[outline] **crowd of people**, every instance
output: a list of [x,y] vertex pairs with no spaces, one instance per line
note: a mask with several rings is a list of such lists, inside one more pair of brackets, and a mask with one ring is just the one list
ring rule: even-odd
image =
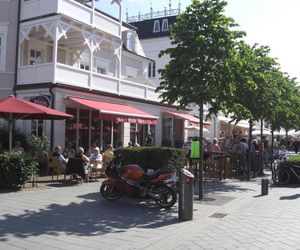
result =
[[[261,139],[256,138],[252,140],[250,144],[250,149],[249,146],[248,141],[245,137],[239,136],[233,137],[227,137],[219,139],[215,138],[213,140],[207,139],[203,139],[203,150],[205,153],[204,161],[209,157],[219,157],[213,155],[216,153],[215,155],[219,152],[227,153],[228,155],[237,154],[239,155],[241,167],[246,166],[249,152],[250,150],[252,157],[252,161],[255,161],[261,149],[263,153],[263,165],[268,166],[270,159],[270,154],[271,146],[268,139],[265,136]],[[186,155],[187,163],[191,164],[190,156],[191,150],[191,141],[187,141],[189,142],[184,143],[182,148]],[[263,169],[259,169],[260,173]],[[192,139],[197,141],[197,138]]]

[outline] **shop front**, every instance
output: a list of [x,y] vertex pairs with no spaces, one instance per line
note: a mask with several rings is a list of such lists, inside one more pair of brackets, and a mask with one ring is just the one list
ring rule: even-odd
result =
[[[191,127],[199,128],[199,118],[193,116],[189,114],[170,111],[166,111],[163,113],[162,124],[162,128],[163,144],[166,146],[171,146],[179,148],[181,148],[184,142],[190,139],[191,139],[190,133]],[[210,123],[205,122],[204,127],[210,126]]]
[[153,136],[155,133],[155,126],[158,117],[154,116],[136,108],[128,105],[91,100],[72,97],[68,97],[67,100],[66,112],[74,116],[72,119],[66,120],[65,131],[65,143],[71,142],[73,146],[81,146],[86,149],[93,144],[105,149],[108,144],[112,144],[114,148],[115,148],[121,145],[126,146],[130,140],[133,144],[137,143],[142,146],[147,133],[151,132]]

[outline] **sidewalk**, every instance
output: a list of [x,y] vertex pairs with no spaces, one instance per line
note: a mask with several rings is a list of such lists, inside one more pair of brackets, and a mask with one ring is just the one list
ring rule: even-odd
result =
[[194,221],[181,222],[177,218],[177,205],[170,210],[159,209],[152,201],[142,201],[123,198],[115,202],[104,201],[99,192],[100,182],[88,183],[66,186],[57,183],[43,188],[13,193],[0,193],[0,249],[136,249],[299,249],[300,243],[300,187],[273,188],[269,190],[269,196],[260,196],[260,179],[248,181],[228,180],[221,182],[205,182],[205,197],[204,201],[194,200]]

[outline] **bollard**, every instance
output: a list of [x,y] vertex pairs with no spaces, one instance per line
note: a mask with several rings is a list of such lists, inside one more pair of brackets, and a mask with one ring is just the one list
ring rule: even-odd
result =
[[194,219],[193,218],[193,209],[194,189],[194,175],[185,169],[181,169],[179,179],[179,186],[180,184],[179,191],[179,201],[178,218],[185,221]]
[[264,195],[268,195],[268,191],[269,181],[268,179],[261,179],[261,193],[262,197]]

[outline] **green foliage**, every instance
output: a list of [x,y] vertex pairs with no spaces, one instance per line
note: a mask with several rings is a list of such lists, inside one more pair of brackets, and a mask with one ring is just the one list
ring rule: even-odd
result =
[[29,180],[32,176],[37,175],[37,164],[29,155],[10,152],[12,153],[6,153],[0,154],[0,188],[5,188],[14,189],[19,187]]
[[275,60],[269,56],[270,50],[267,46],[259,46],[255,43],[252,47],[242,41],[237,44],[236,53],[236,60],[234,60],[234,90],[231,95],[227,95],[227,104],[226,108],[228,112],[232,114],[232,119],[236,121],[244,119],[257,121],[266,117],[270,112],[273,107],[271,105],[278,94],[278,90],[277,85],[274,84],[274,74],[278,71],[276,68],[277,64]]
[[288,163],[292,163],[300,166],[300,155],[298,154],[296,155],[295,155],[286,159],[286,160]]
[[47,152],[49,148],[50,144],[50,142],[48,138],[44,135],[43,135],[40,137],[34,136],[36,135],[31,135],[29,139],[29,142],[32,148],[33,155],[36,157],[39,157],[43,152]]
[[183,167],[185,163],[185,156],[184,152],[180,149],[171,148],[165,147],[154,146],[152,147],[144,147],[124,148],[115,150],[115,155],[122,155],[124,158],[124,164],[139,164],[144,170],[151,169],[156,170],[165,167],[170,168],[174,168],[179,169]]
[[210,104],[213,108],[209,111],[216,113],[224,104],[222,97],[224,94],[231,91],[232,77],[231,60],[235,59],[234,54],[235,44],[238,38],[242,37],[245,33],[233,29],[236,25],[233,19],[228,17],[223,14],[227,2],[219,0],[208,0],[198,1],[194,0],[184,13],[178,16],[174,25],[170,28],[171,34],[171,42],[173,46],[160,53],[160,56],[170,56],[170,61],[160,72],[162,80],[156,91],[162,90],[161,98],[163,102],[167,102],[171,104],[178,102],[180,106],[184,107],[190,103],[194,103],[199,105],[206,104]]

